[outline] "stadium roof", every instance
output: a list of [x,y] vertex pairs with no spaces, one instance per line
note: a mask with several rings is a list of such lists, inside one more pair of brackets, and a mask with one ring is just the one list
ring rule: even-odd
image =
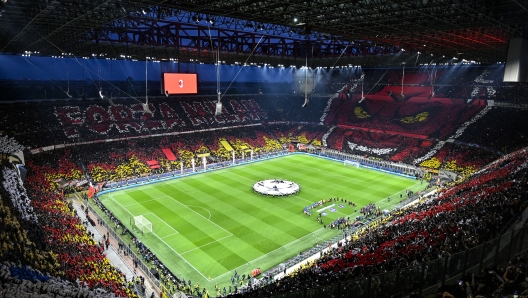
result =
[[528,35],[528,0],[522,0],[319,0],[304,1],[292,0],[217,0],[136,0],[0,0],[0,52],[5,54],[114,58],[171,60],[213,63],[218,59],[213,53],[220,49],[220,60],[226,63],[245,62],[304,66],[306,59],[310,59],[312,66],[348,65],[396,65],[408,60],[418,63],[445,62],[454,57],[486,63],[505,62],[509,38]]

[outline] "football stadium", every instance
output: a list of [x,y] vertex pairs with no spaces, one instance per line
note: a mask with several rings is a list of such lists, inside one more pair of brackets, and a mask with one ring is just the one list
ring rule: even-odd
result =
[[528,297],[528,136],[528,3],[524,1],[439,0],[417,1],[358,0],[354,1],[160,1],[0,0],[0,297],[104,297],[159,298],[260,297],[273,298],[462,297]]

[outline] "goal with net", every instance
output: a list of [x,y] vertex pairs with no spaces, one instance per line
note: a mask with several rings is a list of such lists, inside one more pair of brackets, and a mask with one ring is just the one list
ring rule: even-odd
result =
[[141,234],[152,232],[152,223],[148,220],[142,215],[138,215],[140,216],[135,216],[131,219],[133,219],[133,225],[143,233]]
[[361,167],[360,166],[359,162],[350,160],[344,160],[344,166],[352,166],[357,168]]

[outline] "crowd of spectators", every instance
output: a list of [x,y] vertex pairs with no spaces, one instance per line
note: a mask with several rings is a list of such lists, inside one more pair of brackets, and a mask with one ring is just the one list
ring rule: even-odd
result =
[[528,83],[524,82],[519,82],[515,83],[503,83],[497,87],[496,97],[495,99],[497,100],[516,103],[526,103],[526,93],[528,89]]
[[[151,262],[154,266],[159,267],[160,271],[168,270],[162,264],[158,262],[154,255],[145,247],[142,244],[138,243],[138,249],[141,255],[143,255],[147,262]],[[103,150],[83,150],[71,155],[74,156],[82,156],[86,153],[88,156],[85,160],[94,160],[98,157],[90,157],[91,152],[95,152],[94,154],[101,156],[112,156],[112,152],[106,152]],[[119,146],[116,148],[120,147],[125,148],[123,152],[122,156],[127,156],[128,152],[126,148],[128,146],[124,145],[123,146]],[[96,145],[99,146],[105,146],[108,148],[113,148],[106,144]],[[176,277],[174,278],[175,285],[178,285],[178,281]],[[165,276],[174,276],[169,271]],[[290,135],[290,132],[284,135],[282,136]],[[33,169],[39,170],[38,166]],[[145,148],[149,148],[148,146]],[[196,138],[199,139],[201,138]]]
[[[92,240],[86,235],[75,235],[71,233],[83,230],[78,218],[68,214],[76,225],[62,228],[58,224],[65,224],[65,220],[49,217],[40,217],[39,222],[44,222],[53,228],[44,229],[44,227],[22,217],[22,213],[8,201],[4,200],[5,188],[0,188],[2,200],[0,202],[1,237],[0,256],[3,263],[0,269],[0,292],[2,297],[38,297],[82,297],[110,297],[123,296],[134,297],[133,293],[127,287],[121,277],[100,251],[92,249],[88,251],[92,265],[80,260],[86,247]],[[84,270],[88,268],[93,269],[89,277]],[[10,165],[3,163],[1,167],[5,170]],[[10,182],[20,187],[20,181]],[[61,210],[55,210],[55,214],[59,216]],[[108,279],[117,279],[116,282],[108,282]],[[46,234],[51,231],[54,235]]]
[[27,180],[28,193],[33,197],[34,207],[40,215],[41,221],[48,223],[41,228],[45,236],[47,246],[57,255],[65,274],[65,279],[76,281],[91,288],[101,288],[114,293],[118,296],[135,296],[127,285],[125,277],[119,270],[115,268],[105,256],[103,243],[97,243],[93,238],[93,234],[89,233],[78,217],[70,204],[65,201],[62,195],[48,191],[37,185],[40,183],[47,183],[34,175]]
[[[61,173],[53,177],[56,179],[72,177],[68,171],[72,169],[82,170],[82,166],[85,166],[92,179],[97,182],[110,181],[120,181],[126,178],[136,178],[153,173],[146,163],[151,160],[157,160],[162,167],[156,172],[180,171],[180,161],[186,170],[192,167],[192,161],[194,157],[196,167],[202,166],[202,159],[197,156],[199,154],[210,153],[206,160],[209,165],[220,162],[232,160],[232,154],[220,142],[226,140],[235,151],[235,156],[238,160],[243,157],[247,159],[251,158],[251,153],[247,150],[252,150],[255,158],[263,154],[279,151],[283,149],[282,144],[276,139],[264,128],[255,129],[244,128],[237,130],[226,130],[162,137],[156,137],[145,139],[136,139],[125,141],[118,141],[110,143],[98,143],[82,146],[71,147],[60,151],[62,153],[52,152],[44,152],[36,155],[37,159],[29,158],[30,162],[41,165],[45,164],[49,172]],[[177,161],[168,161],[161,148],[169,148],[177,157]],[[306,142],[310,142],[317,139],[310,139],[303,133],[295,134]]]
[[[75,276],[89,277],[83,283],[91,288],[102,288],[115,293],[126,293],[128,288],[123,286],[124,281],[118,272],[114,269],[103,258],[97,257],[102,255],[101,247],[92,241],[87,232],[78,226],[78,221],[72,212],[71,206],[66,205],[60,195],[45,190],[45,186],[50,184],[36,164],[31,170],[36,172],[29,176],[28,182],[29,196],[40,198],[34,201],[34,206],[36,210],[50,225],[44,229],[49,240],[47,244],[54,252],[58,252],[59,260],[65,264],[64,273],[67,279],[71,279]],[[438,208],[433,211],[412,212],[407,217],[399,215],[400,221],[394,220],[393,225],[407,225],[417,216],[423,222],[431,213],[437,217],[446,212],[456,212],[447,207]],[[334,268],[343,266],[343,253],[333,252],[331,256],[326,256],[323,263],[318,266],[321,270],[333,271]],[[146,248],[138,244],[138,249],[145,258],[162,271],[167,270],[162,264],[157,262],[154,255]],[[90,276],[94,268],[108,272],[112,278],[108,279],[97,279]],[[69,251],[68,243],[83,243],[82,247],[76,246],[75,250],[78,256],[73,257]],[[404,252],[416,252],[424,247],[410,248]],[[178,286],[178,279],[168,271],[165,276],[174,276],[174,282]],[[353,251],[353,246],[349,244],[343,248]],[[433,204],[439,204],[442,200],[440,195]],[[440,206],[449,206],[449,204],[456,204],[454,200]],[[419,231],[418,235],[426,237],[424,233]],[[409,264],[415,260],[407,260],[405,264]],[[410,238],[405,238],[401,241],[408,242]],[[433,207],[422,206],[423,210]],[[15,184],[16,181],[11,181],[9,185]],[[502,176],[496,173],[498,178]],[[413,240],[417,237],[412,235]],[[469,240],[465,242],[472,244]],[[396,266],[401,264],[391,264]]]
[[485,106],[479,105],[455,104],[448,102],[429,101],[425,102],[414,101],[398,102],[390,100],[365,100],[361,102],[341,98],[335,99],[331,109],[324,123],[328,125],[337,125],[353,127],[360,129],[391,133],[399,133],[405,135],[411,135],[432,137],[440,139],[445,139],[452,135],[459,126],[478,113]]
[[74,282],[51,276],[29,266],[18,265],[13,262],[4,261],[0,266],[0,296],[8,298],[32,298],[36,297],[43,298],[53,298],[57,297],[70,298],[109,298],[116,297],[114,293],[105,290],[101,288],[91,289],[86,286],[81,286]]
[[517,256],[503,266],[493,266],[476,274],[473,273],[463,276],[456,284],[440,286],[438,290],[438,296],[449,298],[464,297],[488,297],[492,296],[501,297],[526,297],[528,294],[528,283],[525,278],[528,278],[528,268],[526,260],[526,256]]
[[[412,86],[417,87],[421,86],[430,87],[435,93],[435,97],[446,98],[479,98],[509,101],[516,100],[511,96],[500,96],[503,87],[509,89],[514,85],[518,91],[527,89],[525,84],[511,84],[502,82],[503,69],[497,66],[479,67],[464,66],[458,68],[457,71],[453,71],[448,67],[433,67],[414,69],[404,69],[404,67],[397,69],[371,69],[365,70],[365,90],[370,91],[368,94],[380,94],[383,90],[385,86]],[[517,92],[517,100],[523,101],[522,92]],[[497,92],[490,92],[489,88]],[[475,95],[475,90],[479,91]],[[383,93],[380,95],[387,95]]]
[[[3,176],[0,176],[0,215],[0,261],[11,261],[25,266],[29,266],[47,273],[58,276],[62,276],[63,274],[56,256],[45,244],[45,239],[42,237],[36,224],[21,218],[19,210],[13,205],[8,192],[3,186],[5,181]],[[2,161],[1,168],[10,167],[8,163]]]
[[[391,149],[391,153],[376,156],[395,161],[410,162],[425,150],[418,141],[407,134],[427,135],[432,141],[432,145],[438,139],[442,140],[450,137],[460,124],[478,111],[479,106],[460,104],[441,104],[437,102],[415,103],[411,101],[402,103],[371,100],[367,100],[360,104],[349,95],[329,101],[325,99],[312,100],[308,107],[301,107],[303,99],[296,95],[275,95],[243,96],[231,95],[227,97],[225,107],[231,113],[235,113],[233,107],[258,110],[268,117],[249,121],[256,123],[282,121],[289,121],[295,123],[318,123],[321,119],[328,125],[332,124],[354,126],[360,130],[342,132],[344,136],[333,134],[330,139],[334,141],[332,148],[339,150],[349,150],[349,141],[355,153],[370,154],[362,149]],[[138,112],[135,106],[126,99],[117,99],[112,103],[132,109],[133,122],[143,123],[141,133],[129,127],[123,132],[118,130],[112,116],[108,120],[111,128],[106,135],[96,134],[85,126],[74,123],[88,121],[82,111],[91,106],[98,106],[107,111],[111,108],[110,103],[100,99],[92,100],[44,102],[8,106],[0,111],[6,132],[11,132],[28,147],[32,148],[50,145],[59,145],[64,143],[153,134],[163,132],[182,132],[199,128],[212,128],[218,125],[206,121],[198,126],[192,125],[184,107],[169,101],[164,98],[152,98],[154,113],[152,117]],[[472,84],[497,85],[497,71],[480,68],[468,68],[454,75],[450,72],[439,70],[435,76],[440,89],[436,92],[439,98],[442,89],[454,85],[468,86]],[[376,82],[382,87],[396,84],[400,70],[366,70],[362,80],[368,87]],[[333,71],[331,77],[340,77],[338,86],[331,87],[332,90],[346,90],[361,80],[357,73]],[[153,128],[149,121],[162,121],[165,116],[180,119],[187,124],[183,126],[168,127],[162,131]],[[189,102],[204,108],[203,114],[198,108],[195,115],[213,115],[206,106],[207,98],[197,98]],[[432,81],[430,76],[423,82],[424,74],[414,73],[421,80],[406,83],[419,86]],[[59,116],[57,108],[72,111],[70,107],[79,107],[82,112]],[[79,137],[66,138],[65,130],[79,130]],[[99,156],[101,161],[96,165],[103,168],[108,167],[105,160],[114,158]],[[306,130],[311,132],[328,130],[327,126],[321,125],[319,129],[312,127]],[[248,98],[254,100],[259,106],[240,104]],[[503,137],[489,139],[499,144],[508,144],[508,140],[502,142]],[[323,111],[330,101],[331,107],[329,113],[322,119]],[[63,124],[60,119],[69,117],[74,124]],[[170,108],[172,112],[160,113],[162,105]],[[484,117],[482,121],[497,121],[498,117]],[[524,119],[527,117],[509,117],[500,119]],[[239,104],[234,106],[228,104],[232,99]],[[225,153],[221,158],[228,161],[229,157]],[[277,139],[282,140],[283,136],[274,134]],[[104,126],[104,117],[99,124]],[[326,86],[324,79],[320,86]],[[524,126],[515,126],[516,130]],[[171,163],[164,161],[165,166]],[[471,134],[481,136],[482,133]],[[374,144],[384,145],[374,147]]]
[[[176,113],[171,119],[186,118],[187,124],[165,130],[184,134],[160,137],[148,136],[161,131],[151,128],[151,124],[166,117],[158,113],[150,118],[134,113],[134,121],[148,123],[140,133],[130,128],[126,134],[114,129],[104,136],[76,124],[66,127],[57,120],[56,107],[98,105],[108,110],[113,103],[100,100],[62,101],[47,103],[15,104],[0,110],[0,124],[24,145],[6,136],[0,136],[0,153],[13,154],[26,149],[72,142],[143,135],[149,138],[84,145],[27,156],[28,174],[24,187],[15,166],[2,159],[0,182],[0,245],[2,268],[0,291],[7,295],[13,291],[84,297],[137,296],[125,276],[105,258],[104,246],[94,240],[61,192],[60,180],[74,181],[80,185],[85,178],[99,181],[118,180],[152,173],[146,164],[147,160],[158,160],[165,171],[178,169],[181,160],[188,169],[193,157],[197,167],[202,163],[197,154],[210,152],[209,163],[230,160],[231,154],[220,143],[226,140],[235,150],[237,158],[241,158],[249,147],[257,155],[284,149],[282,145],[292,141],[321,146],[329,125],[350,126],[336,128],[327,139],[329,148],[396,161],[408,162],[421,155],[437,141],[446,139],[463,123],[480,111],[480,106],[431,103],[367,101],[358,104],[348,93],[332,101],[314,100],[302,108],[303,97],[297,94],[252,96],[262,110],[258,119],[246,119],[236,124],[259,123],[258,127],[216,130],[190,134],[184,133],[191,129],[226,127],[221,123],[203,123],[194,127],[185,116],[185,109],[172,105]],[[526,152],[522,151],[511,158],[495,165],[453,188],[442,191],[417,206],[391,213],[389,221],[367,233],[357,235],[345,244],[324,254],[317,262],[277,283],[254,283],[242,291],[247,295],[288,291],[387,271],[428,261],[474,247],[497,235],[500,227],[517,214],[526,200]],[[527,146],[523,130],[527,118],[524,110],[493,108],[480,122],[469,127],[459,140],[464,143],[447,146],[435,155],[443,168],[471,174],[494,158],[494,148],[503,153]],[[474,82],[497,87],[497,100],[521,101],[526,85],[501,85],[491,80],[484,82],[481,69],[443,78],[443,85],[437,89],[437,96],[452,97],[467,97]],[[520,276],[526,273],[525,261],[517,261],[505,270],[495,267],[477,276],[466,277],[463,284],[479,290],[500,287],[509,293],[524,291]],[[163,280],[177,288],[187,283],[168,270],[147,247],[135,238],[134,244],[139,254],[159,272]],[[377,93],[400,78],[395,74],[385,77],[382,70],[372,70],[364,79],[364,84]],[[339,77],[326,87],[329,91],[357,89],[358,76]],[[169,148],[179,157],[177,162],[167,161],[160,148]],[[67,138],[64,131],[73,127],[80,132],[79,137]],[[317,125],[326,106],[330,108],[324,125]],[[423,134],[432,138],[425,141],[409,134]],[[227,98],[239,103],[248,98],[241,96]],[[166,99],[152,99],[158,108]],[[108,214],[117,226],[124,228],[112,214]],[[418,75],[416,85],[428,85]],[[444,289],[455,296],[459,288]],[[127,100],[117,100],[116,104],[131,105]],[[342,219],[335,226],[346,224],[348,220]],[[212,99],[196,99],[204,104]],[[231,114],[235,109],[226,104]]]
[[3,181],[2,183],[4,188],[7,192],[8,196],[11,200],[12,204],[20,214],[22,219],[30,222],[36,224],[38,223],[38,219],[34,211],[30,201],[24,188],[22,187],[19,173],[15,170],[8,167],[2,168]]
[[490,148],[503,154],[517,150],[528,146],[528,136],[523,128],[528,127],[528,110],[524,109],[504,108],[493,107],[486,115],[473,125],[467,127],[465,133],[460,136],[458,140],[471,144],[476,144],[483,147]]
[[349,129],[342,127],[338,127],[327,137],[327,147],[337,150],[363,156],[370,156],[396,162],[402,162],[411,164],[414,159],[425,154],[436,142],[413,137],[396,134],[390,134],[383,132],[367,131],[359,129]]
[[68,297],[78,295],[78,297],[137,297],[122,274],[105,256],[104,249],[93,238],[76,214],[71,204],[66,201],[61,193],[52,190],[44,167],[36,165],[29,168],[29,174],[23,185],[20,177],[8,159],[2,159],[0,180],[1,212],[1,261],[16,262],[17,266],[41,271],[37,275],[48,275],[50,284],[37,285],[33,274],[28,275],[32,285],[24,281],[24,287],[8,286],[11,277],[4,275],[6,293],[16,289],[46,294],[54,293],[59,287],[63,285],[63,295]]
[[0,122],[5,132],[16,137],[27,148],[38,148],[53,145],[127,137],[149,136],[153,134],[168,133],[182,133],[199,129],[214,128],[280,121],[317,123],[326,104],[325,100],[315,100],[309,106],[302,108],[303,98],[292,95],[259,95],[257,96],[226,96],[223,115],[216,117],[210,104],[214,98],[196,98],[184,101],[185,105],[162,98],[152,98],[149,103],[152,114],[145,112],[140,104],[129,99],[115,99],[113,107],[109,102],[99,99],[75,101],[62,101],[31,103],[20,105],[4,106],[0,111]]
[[[116,233],[120,231],[121,236],[127,235],[131,237],[133,245],[133,247],[129,246],[130,249],[134,249],[135,253],[142,258],[143,262],[149,265],[150,269],[159,274],[158,279],[167,287],[168,291],[174,293],[180,290],[184,290],[183,286],[185,282],[185,277],[179,277],[163,264],[150,249],[146,246],[113,215],[101,202],[97,197],[93,197],[93,201],[110,220],[114,224],[113,228]],[[125,243],[119,243],[120,250],[126,254],[128,250],[125,248]],[[134,264],[134,268],[137,268],[139,264],[137,260],[133,258]]]
[[492,108],[487,111],[486,115],[478,120],[473,124],[465,127],[465,131],[452,143],[447,143],[432,157],[419,163],[420,166],[431,169],[444,169],[450,171],[456,172],[462,175],[467,176],[498,157],[502,154],[516,150],[528,146],[528,140],[525,135],[524,128],[527,124],[528,114],[526,110],[521,109],[503,108]]
[[[69,157],[71,158],[76,157],[85,158],[85,160],[97,160],[97,158],[108,159],[110,164],[110,156],[120,156],[125,157],[130,155],[127,143],[120,142],[121,146],[116,146],[115,149],[112,145],[106,144],[97,144],[91,146],[100,146],[103,148],[122,150],[121,152],[117,152],[101,150],[94,150],[87,145],[85,149],[80,147],[73,150],[73,153],[70,153]],[[30,179],[29,180],[34,182],[38,180],[39,184],[48,185],[50,181],[43,175],[43,168],[39,168],[38,163],[41,162],[48,166],[54,163],[54,161],[47,160],[43,155],[37,157],[42,158],[40,161],[34,160],[36,162],[32,168],[36,172],[37,176],[29,175]],[[145,152],[152,148],[147,145],[153,143],[146,142],[142,140],[135,143],[132,147],[134,148],[133,152],[138,152],[138,148],[142,148]],[[280,134],[279,138],[285,138],[288,136],[295,136],[297,131],[291,127],[286,127],[289,129],[284,133]],[[198,140],[207,140],[218,140],[218,138],[213,137],[209,134],[204,137],[202,134],[196,134],[192,136]],[[311,134],[305,134],[310,130],[296,130],[298,131],[302,131],[305,138],[307,135],[320,136],[320,132],[314,132]],[[39,191],[40,197],[44,197],[54,198],[54,196],[48,192],[43,192],[41,195]],[[63,157],[66,155],[46,154],[51,159],[58,159],[58,156]],[[56,237],[60,239],[63,238],[68,240],[63,233],[58,233]],[[102,283],[107,289],[112,288],[111,285]],[[248,134],[245,138],[249,139],[256,134]],[[147,251],[146,255],[150,261],[152,260],[151,256]],[[170,139],[168,140],[164,140],[163,143],[170,143]],[[153,155],[146,155],[145,158],[151,158]],[[87,240],[88,239],[80,237],[81,241]],[[244,130],[242,130],[240,134],[244,135]],[[120,287],[113,287],[115,291]],[[37,207],[41,205],[36,202]],[[48,216],[47,220],[53,218]],[[272,133],[277,136],[277,132]],[[90,156],[93,154],[98,156]],[[94,255],[98,255],[96,251]],[[74,277],[70,274],[70,278]],[[167,276],[172,274],[168,273]],[[227,137],[228,140],[231,137]],[[94,284],[90,285],[94,287]],[[233,139],[230,141],[234,142]],[[38,179],[34,178],[38,177]]]
[[7,136],[0,136],[0,153],[14,154],[15,153],[19,151],[24,151],[25,148],[14,139]]
[[[304,96],[300,94],[277,94],[227,95],[224,100],[224,111],[239,118],[235,123],[212,120],[215,112],[209,105],[216,97],[190,97],[183,101],[192,104],[190,109],[164,97],[152,97],[150,106],[153,114],[143,114],[141,105],[129,98],[115,99],[111,102],[100,99],[97,92],[91,99],[46,101],[6,105],[0,111],[0,124],[6,132],[16,136],[25,146],[32,148],[67,143],[121,137],[156,134],[162,132],[178,132],[204,128],[221,127],[228,125],[280,121],[318,123],[327,104],[328,97],[312,98],[309,104],[303,107]],[[435,72],[434,79],[429,71],[411,71],[407,76],[406,87],[436,84],[435,98],[471,98],[475,84],[484,91],[487,87],[494,88],[496,100],[522,101],[522,96],[526,90],[526,84],[499,83],[498,72],[494,67],[473,68],[469,67],[455,71],[448,71],[443,68]],[[333,111],[339,111],[343,114],[353,114],[344,103],[354,100],[352,94],[360,95],[361,91],[357,85],[361,82],[366,96],[376,94],[387,95],[383,88],[400,85],[401,70],[368,69],[361,71],[340,70],[336,69],[325,75],[317,85],[317,89],[325,90],[325,96],[341,91],[347,94],[333,103]],[[430,113],[439,107],[429,103],[423,103],[417,106],[397,102],[403,106],[396,112],[404,118],[416,117],[412,112],[419,108]],[[389,115],[390,121],[382,121],[380,117],[372,123],[366,125],[372,128],[401,131],[402,128],[391,124],[397,118]],[[97,112],[110,113],[93,123],[84,112],[90,107],[98,106]],[[366,100],[362,102],[371,109],[378,109],[375,104],[383,104],[383,115],[388,115],[393,108],[377,101]],[[110,111],[112,105],[123,106],[128,116],[123,119],[113,119],[124,116]],[[86,124],[90,122],[96,126],[110,127],[106,134],[95,133],[96,128],[88,128]],[[169,119],[183,121],[178,125],[167,124],[160,126],[160,120]],[[414,123],[411,129],[418,134],[430,134]],[[253,100],[257,105],[245,106],[239,103],[249,99]],[[441,112],[438,117],[450,116],[454,118],[453,111]],[[260,111],[257,118],[247,117],[250,111]],[[78,137],[73,134],[68,137],[66,131],[78,131]],[[326,123],[336,123],[330,113]],[[198,123],[192,123],[191,118],[196,116],[201,119]],[[342,124],[352,119],[341,119],[336,122]],[[120,120],[124,121],[121,129],[116,125]],[[124,127],[129,121],[134,122],[131,126]],[[231,106],[230,101],[238,102],[236,106]],[[72,120],[67,123],[60,122],[68,118]],[[141,127],[140,131],[131,127]],[[69,115],[60,112],[70,111]],[[444,139],[443,133],[437,136]],[[168,108],[161,112],[162,106]]]
[[[489,167],[477,175],[454,187],[442,190],[418,205],[401,210],[396,210],[390,214],[390,219],[379,226],[350,237],[345,244],[330,250],[309,266],[293,273],[276,282],[263,287],[255,287],[252,291],[246,292],[245,296],[259,295],[295,291],[330,284],[338,281],[368,276],[430,261],[466,250],[486,242],[497,236],[499,232],[510,219],[518,218],[528,197],[527,187],[528,183],[528,150],[522,150],[508,158]],[[525,272],[510,268],[506,273],[499,272],[507,277],[502,287],[507,294],[513,294],[513,290],[523,290],[510,286],[509,275],[517,287],[526,274]],[[395,287],[403,291],[402,285],[390,284],[395,281],[386,280],[377,290],[374,296],[382,294],[385,288]],[[429,268],[428,277],[435,278],[435,268]],[[496,270],[496,268],[486,268],[486,272]]]
[[327,127],[318,125],[306,125],[285,124],[281,125],[277,125],[269,126],[265,127],[270,134],[274,137],[282,144],[287,144],[291,142],[296,143],[307,144],[311,144],[315,146],[321,146],[321,139],[324,134],[327,130]]
[[494,151],[490,148],[485,148],[473,146],[463,143],[454,143],[447,144],[440,150],[436,153],[434,157],[424,161],[419,164],[421,167],[432,170],[441,170],[441,169],[457,173],[465,177],[470,175],[499,156],[498,152]]
[[[313,94],[326,94],[333,93],[346,83],[357,80],[364,74],[364,86],[365,92],[369,90],[377,91],[376,87],[380,85],[401,85],[403,76],[405,84],[428,86],[432,83],[440,87],[445,85],[454,87],[469,86],[475,84],[474,78],[482,74],[486,70],[490,72],[485,79],[493,82],[492,86],[509,84],[501,82],[503,70],[496,65],[487,67],[461,67],[456,71],[451,71],[447,68],[439,67],[418,68],[412,69],[407,68],[403,74],[403,67],[389,70],[383,69],[335,68],[329,69],[320,76],[320,80],[314,88]],[[86,98],[99,98],[99,91],[101,86],[106,97],[123,97],[133,93],[138,97],[144,97],[145,82],[128,80],[105,82],[99,87],[92,84],[86,85],[85,81],[54,81],[52,85],[47,81],[5,80],[0,82],[0,89],[5,96],[11,100],[43,99],[50,98],[61,100],[69,100],[66,90],[71,89],[71,94],[75,100]],[[293,93],[291,82],[278,83],[252,82],[236,83],[230,89],[230,94],[289,94]],[[199,94],[204,94],[216,96],[216,84],[212,82],[202,82],[199,87]],[[160,85],[155,82],[149,81],[149,96],[163,93],[155,87]],[[455,95],[460,92],[450,92]],[[222,89],[228,87],[223,85]]]

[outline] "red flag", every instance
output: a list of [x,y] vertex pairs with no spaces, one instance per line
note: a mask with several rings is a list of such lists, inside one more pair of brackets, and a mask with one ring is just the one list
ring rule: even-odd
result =
[[92,198],[95,192],[95,189],[91,183],[87,194],[88,198]]

